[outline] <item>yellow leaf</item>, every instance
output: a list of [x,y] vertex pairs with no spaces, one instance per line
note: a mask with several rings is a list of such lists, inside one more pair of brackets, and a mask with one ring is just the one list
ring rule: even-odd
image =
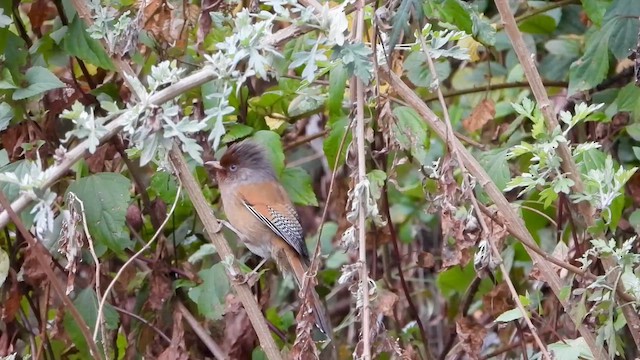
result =
[[471,62],[476,62],[480,60],[479,53],[479,49],[484,46],[480,43],[476,41],[471,37],[467,37],[463,39],[461,39],[458,43],[458,45],[462,48],[467,48],[470,56]]
[[270,130],[274,131],[278,129],[284,124],[286,123],[284,120],[267,116],[265,116],[265,121]]

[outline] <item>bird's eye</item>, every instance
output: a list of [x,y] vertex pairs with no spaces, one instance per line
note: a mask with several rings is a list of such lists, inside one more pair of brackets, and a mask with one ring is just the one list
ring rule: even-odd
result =
[[235,164],[233,164],[229,166],[229,170],[233,172],[235,172],[237,169],[237,165]]

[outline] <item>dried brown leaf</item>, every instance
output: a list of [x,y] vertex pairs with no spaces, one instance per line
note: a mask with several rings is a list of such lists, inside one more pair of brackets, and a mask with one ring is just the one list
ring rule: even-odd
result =
[[17,286],[18,282],[14,279],[12,279],[11,287],[8,292],[8,298],[4,299],[0,305],[0,307],[2,310],[2,320],[5,324],[10,323],[13,321],[20,308],[20,305],[23,294],[19,287]]
[[43,32],[42,27],[45,21],[54,19],[58,16],[55,6],[54,2],[47,0],[37,0],[32,2],[29,10],[27,14],[29,18],[33,32],[40,38]]
[[169,270],[166,264],[160,261],[159,261],[154,264],[151,275],[150,286],[151,287],[148,304],[151,310],[158,311],[162,309],[166,301],[170,299],[173,293],[172,288],[172,283],[169,274]]
[[229,359],[249,359],[257,342],[257,337],[249,318],[242,304],[234,294],[228,294],[226,298],[226,303],[224,320],[225,324],[224,339],[222,346]]
[[141,210],[136,204],[132,204],[127,208],[126,219],[127,224],[131,226],[136,232],[140,232],[143,226],[144,222],[143,216]]
[[477,131],[481,129],[491,120],[495,117],[495,105],[493,101],[489,99],[485,99],[478,104],[473,110],[471,114],[462,122],[464,128],[469,132],[473,132]]
[[473,319],[469,317],[456,319],[456,331],[461,341],[461,345],[460,349],[462,353],[467,355],[471,359],[475,360],[480,359],[480,355],[485,336],[487,331],[481,324],[479,324]]
[[388,290],[381,288],[377,289],[377,295],[375,299],[373,304],[375,313],[381,313],[386,316],[393,317],[393,310],[399,299],[398,295]]
[[513,307],[511,300],[511,296],[507,285],[505,282],[501,282],[494,287],[491,291],[483,296],[483,305],[482,310],[492,319],[503,313],[508,310],[512,309]]
[[170,346],[163,351],[158,357],[158,360],[187,360],[190,358],[188,353],[186,349],[184,338],[184,330],[182,320],[182,313],[176,308],[173,314],[173,324],[172,337]]
[[429,269],[433,268],[435,265],[435,260],[434,255],[429,252],[423,251],[418,254],[417,261],[417,265],[422,268]]
[[48,263],[44,264],[40,263],[35,251],[42,251],[38,248],[34,248],[31,244],[25,249],[24,262],[22,266],[22,271],[24,276],[25,282],[35,288],[44,288],[43,283],[48,280],[48,278],[42,267],[47,266],[51,267],[52,262],[49,256],[46,257]]

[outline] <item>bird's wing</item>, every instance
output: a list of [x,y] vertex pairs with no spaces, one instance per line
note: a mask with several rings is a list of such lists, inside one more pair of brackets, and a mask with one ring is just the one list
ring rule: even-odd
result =
[[246,208],[258,219],[282,239],[307,261],[309,260],[309,256],[305,241],[302,227],[299,221],[298,215],[290,201],[286,192],[279,183],[266,182],[244,186],[239,186],[238,192]]

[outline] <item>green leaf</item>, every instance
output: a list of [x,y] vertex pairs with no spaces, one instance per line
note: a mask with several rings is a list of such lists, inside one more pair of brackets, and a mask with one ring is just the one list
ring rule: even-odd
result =
[[205,258],[209,257],[209,255],[212,255],[217,253],[217,251],[214,245],[210,243],[205,243],[200,246],[197,251],[196,251],[188,258],[188,262],[192,264],[195,264],[201,261]]
[[617,60],[622,60],[627,58],[631,53],[631,49],[635,48],[637,43],[638,29],[640,22],[638,19],[638,14],[633,17],[629,14],[624,17],[617,18],[606,22],[603,28],[610,26],[615,29],[611,34],[609,41],[609,48]]
[[329,73],[329,92],[328,103],[329,117],[334,118],[339,117],[342,113],[342,105],[344,97],[346,85],[348,78],[348,73],[343,64],[339,62]]
[[[73,302],[81,317],[89,327],[90,333],[93,333],[96,324],[98,308],[99,305],[96,294],[92,288],[88,287],[80,291]],[[79,352],[85,354],[85,358],[94,358],[89,356],[89,351],[88,346],[78,324],[68,312],[66,312],[63,320],[64,328]],[[114,330],[118,328],[119,318],[118,314],[110,304],[106,303],[103,309],[103,317],[107,329]],[[99,347],[101,337],[101,333],[99,330],[97,343]]]
[[602,212],[602,216],[606,221],[611,231],[615,231],[616,230],[623,213],[625,202],[624,196],[617,196],[611,203],[609,207]]
[[506,156],[509,151],[508,147],[507,149],[498,149],[482,152],[478,156],[478,160],[480,164],[485,170],[497,187],[501,190],[505,189],[506,185],[510,179],[509,165],[507,161]]
[[196,304],[200,313],[211,320],[217,320],[221,319],[224,312],[225,297],[229,293],[230,287],[229,281],[225,271],[224,263],[218,262],[209,269],[201,270],[198,274],[203,283],[190,289],[188,293],[189,298]]
[[489,20],[482,16],[474,12],[471,14],[472,24],[473,36],[480,42],[486,45],[491,46],[495,45],[496,39],[496,29],[494,28]]
[[13,119],[14,115],[12,107],[8,104],[4,102],[0,102],[0,131],[2,131],[6,129],[9,125],[10,121]]
[[[8,164],[0,168],[0,173],[15,173],[19,180],[31,172],[31,162],[26,160],[19,160]],[[0,181],[0,191],[2,191],[10,202],[15,201],[20,195],[20,189],[19,185],[11,183],[7,183]],[[30,205],[25,210],[21,212],[20,217],[27,228],[31,227],[35,214],[31,214],[30,210],[32,209],[34,205]]]
[[596,26],[601,27],[603,19],[608,6],[611,0],[581,0],[583,7],[584,12],[586,13],[589,18]]
[[284,91],[278,90],[274,91],[268,91],[264,93],[258,97],[250,98],[249,103],[252,107],[271,108],[282,102],[285,95]]
[[43,67],[35,66],[28,69],[25,75],[25,81],[29,84],[26,88],[16,89],[12,96],[13,100],[20,100],[39,95],[50,90],[64,87],[66,85],[61,81],[50,71]]
[[227,129],[225,134],[222,139],[222,143],[230,143],[248,136],[253,132],[253,128],[249,126],[242,124],[236,123],[227,124]]
[[297,117],[306,114],[314,113],[319,111],[325,103],[326,99],[321,95],[316,96],[306,93],[302,93],[292,99],[288,106],[287,111],[288,116],[293,117]]
[[[614,103],[618,106],[618,111],[627,111],[632,114],[633,118],[636,122],[630,126],[638,125],[638,122],[640,122],[640,101],[637,100],[640,99],[640,88],[631,83],[624,87],[619,91]],[[639,139],[634,137],[637,142]],[[629,131],[629,125],[626,129]]]
[[369,47],[362,43],[350,44],[352,43],[345,43],[344,46],[335,46],[332,55],[332,59],[335,60],[340,59],[344,65],[348,73],[357,77],[365,84],[368,84],[373,77],[373,64],[370,58],[372,51]]
[[402,0],[391,20],[392,26],[389,36],[389,43],[387,52],[389,56],[393,53],[395,47],[403,34],[407,35],[411,33],[411,19],[418,22],[417,26],[421,29],[424,22],[424,13],[422,1],[418,0]]
[[591,149],[580,154],[576,158],[576,163],[579,167],[580,173],[587,174],[591,170],[596,170],[601,169],[604,167],[606,156],[601,150],[597,149]]
[[554,18],[548,15],[544,14],[539,14],[531,17],[519,23],[518,27],[522,32],[532,34],[551,34],[556,28],[557,24]]
[[471,35],[472,31],[473,23],[470,16],[471,9],[467,4],[463,4],[460,0],[445,0],[440,7],[439,11],[444,21],[450,23],[454,24],[461,30]]
[[636,209],[629,217],[629,222],[637,232],[638,231],[640,230],[640,209]]
[[427,136],[427,126],[420,116],[415,110],[409,107],[402,106],[393,109],[393,113],[397,121],[392,124],[391,129],[393,136],[398,142],[403,149],[410,150],[412,155],[423,165],[427,164],[428,155],[426,146]]
[[175,197],[177,193],[177,184],[175,179],[172,175],[167,172],[161,171],[162,172],[157,172],[152,175],[150,183],[150,195],[156,195],[166,203],[170,204],[175,201]]
[[280,137],[277,133],[267,130],[260,130],[253,135],[252,138],[256,143],[261,144],[266,151],[267,156],[273,166],[275,172],[279,177],[286,166],[284,162],[285,158]]
[[464,294],[467,288],[476,276],[476,272],[473,268],[473,264],[471,263],[463,268],[458,266],[450,268],[437,274],[437,285],[442,295],[448,298],[455,294]]
[[494,320],[494,322],[510,322],[516,320],[521,319],[523,316],[522,312],[517,308],[509,310],[508,310],[503,313]]
[[301,205],[319,206],[313,189],[311,176],[303,169],[299,167],[294,168],[285,168],[280,178],[282,184],[287,191],[293,203]]
[[63,49],[70,55],[77,57],[86,62],[97,66],[107,70],[116,70],[111,61],[111,60],[100,43],[96,40],[90,37],[85,28],[83,21],[77,16],[75,16],[72,21],[66,34],[63,43]]
[[614,30],[612,26],[608,26],[599,31],[592,33],[587,42],[585,54],[571,65],[569,75],[569,88],[568,95],[572,95],[577,92],[591,89],[603,81],[605,78],[609,69],[609,53],[603,49],[608,49],[609,43],[609,38]]
[[130,198],[129,191],[131,184],[129,179],[117,173],[100,173],[76,180],[69,187],[67,192],[74,192],[79,199],[83,201],[88,228],[96,244],[96,253],[100,256],[106,251],[105,247],[119,254],[123,254],[123,249],[132,247],[132,242],[125,230],[125,218]]
[[348,127],[350,121],[345,115],[342,118],[329,125],[330,129],[328,136],[324,139],[323,148],[329,166],[333,171],[336,163],[336,158],[340,149],[340,144],[342,139],[347,131],[345,142],[341,153],[337,163],[338,167],[344,164],[346,156],[346,146],[351,142],[352,134]]
[[549,207],[558,197],[558,192],[557,192],[552,188],[554,187],[548,187],[546,188],[540,192],[540,200],[542,200],[545,209]]
[[555,343],[548,345],[548,350],[553,353],[556,359],[571,360],[593,360],[595,359],[588,345],[584,339],[582,337],[575,339],[563,339]]
[[[640,2],[635,0],[615,0],[605,14],[602,28],[600,32],[606,33],[607,39],[607,46],[618,60],[625,59],[630,53],[631,49],[635,48],[637,43],[638,27],[640,23]],[[601,46],[605,46],[604,42]]]
[[385,172],[381,170],[376,169],[369,172],[366,176],[370,183],[370,191],[374,199],[379,199],[381,196],[382,187],[384,186],[385,181],[387,177]]
[[[424,53],[420,52],[411,52],[406,58],[404,62],[404,68],[407,74],[407,77],[414,85],[424,87],[430,87],[433,81],[432,76],[425,58]],[[451,72],[451,67],[449,62],[435,62],[436,74],[439,80],[442,81],[446,80],[449,76]]]

